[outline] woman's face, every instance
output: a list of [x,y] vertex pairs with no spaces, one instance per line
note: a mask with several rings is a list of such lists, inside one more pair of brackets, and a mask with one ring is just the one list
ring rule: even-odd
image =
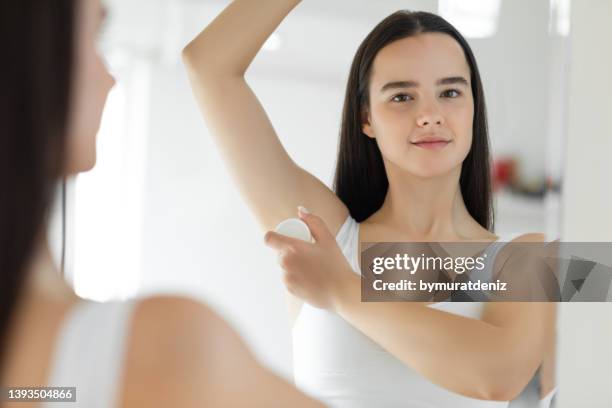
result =
[[97,48],[98,35],[105,16],[105,12],[99,0],[76,0],[76,19],[74,44],[75,50],[75,59],[72,96],[68,124],[67,153],[67,165],[66,174],[73,174],[89,170],[93,167],[96,161],[96,137],[100,124],[103,109],[109,92],[115,83],[114,79],[109,73]]
[[[425,33],[395,41],[381,49],[374,60],[369,87],[370,103],[367,118],[363,125],[363,132],[368,136],[376,139],[387,169],[392,166],[416,176],[426,178],[444,174],[460,166],[470,150],[472,141],[473,105],[470,78],[470,69],[461,46],[450,36],[440,33]],[[413,143],[425,137],[434,137],[450,142],[435,148],[429,148]]]

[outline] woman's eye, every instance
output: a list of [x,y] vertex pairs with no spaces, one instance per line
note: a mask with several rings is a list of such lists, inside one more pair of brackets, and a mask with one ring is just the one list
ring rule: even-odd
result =
[[397,94],[399,95],[395,95],[392,99],[393,102],[404,102],[410,99],[412,99],[409,95],[405,94]]
[[449,89],[451,90],[447,90],[442,93],[442,96],[451,98],[455,98],[461,95],[461,91],[460,93],[459,91],[454,89]]

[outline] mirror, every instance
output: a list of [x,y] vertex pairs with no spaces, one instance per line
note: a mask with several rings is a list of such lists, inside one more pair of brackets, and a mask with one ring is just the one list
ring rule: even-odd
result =
[[[235,326],[262,360],[286,378],[291,378],[291,334],[275,254],[263,245],[263,235],[233,183],[195,103],[180,56],[181,49],[229,3],[213,0],[123,1],[108,1],[110,18],[100,44],[118,81],[109,98],[98,140],[98,166],[68,183],[67,194],[66,274],[80,296],[101,300],[172,291],[192,295],[213,306]],[[512,1],[390,0],[373,2],[365,0],[312,0],[299,5],[266,43],[247,73],[247,80],[265,108],[287,152],[294,161],[330,186],[335,166],[341,110],[350,62],[360,42],[379,21],[399,8],[439,13],[464,33],[475,54],[483,82],[487,104],[492,161],[496,234],[500,236],[516,232],[544,232],[549,240],[560,237],[563,158],[567,125],[569,0]],[[537,395],[540,380],[537,375],[511,407],[527,406]]]

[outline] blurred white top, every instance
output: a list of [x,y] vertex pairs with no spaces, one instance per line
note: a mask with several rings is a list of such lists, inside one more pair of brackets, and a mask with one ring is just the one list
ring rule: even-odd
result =
[[58,334],[50,372],[50,379],[46,385],[50,387],[76,387],[76,402],[49,402],[41,404],[41,408],[109,408],[118,406],[117,400],[122,378],[122,371],[135,300],[107,302],[80,301],[67,315]]

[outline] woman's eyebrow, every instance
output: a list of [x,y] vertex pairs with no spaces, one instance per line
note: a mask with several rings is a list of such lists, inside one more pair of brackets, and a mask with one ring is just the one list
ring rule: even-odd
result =
[[415,81],[394,81],[392,82],[387,83],[381,88],[380,92],[384,92],[391,89],[398,89],[406,88],[417,87],[420,85]]
[[[380,91],[384,92],[391,89],[402,89],[414,87],[418,87],[420,83],[410,80],[405,81],[394,81],[384,84]],[[460,76],[454,76],[452,77],[448,77],[442,78],[436,81],[436,85],[442,85],[457,84],[468,85],[468,81],[464,77]]]
[[457,84],[468,85],[468,82],[464,77],[460,76],[455,76],[453,77],[449,77],[443,78],[437,81],[435,85],[442,85]]

